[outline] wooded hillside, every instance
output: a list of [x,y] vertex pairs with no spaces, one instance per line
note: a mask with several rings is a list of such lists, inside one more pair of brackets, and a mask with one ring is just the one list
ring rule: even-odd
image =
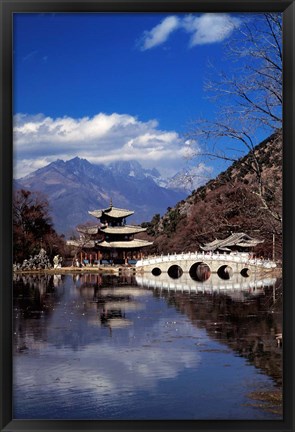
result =
[[275,258],[280,259],[282,255],[282,225],[281,221],[282,205],[282,134],[279,132],[274,134],[257,146],[253,152],[235,162],[217,177],[195,191],[186,199],[180,202],[174,208],[169,208],[164,216],[155,215],[152,221],[144,225],[148,228],[147,233],[153,238],[154,244],[151,252],[160,253],[167,253],[193,251],[198,250],[200,245],[218,238],[225,238],[232,232],[244,232],[265,242],[258,246],[255,253],[271,258],[273,257],[273,243],[275,239]]

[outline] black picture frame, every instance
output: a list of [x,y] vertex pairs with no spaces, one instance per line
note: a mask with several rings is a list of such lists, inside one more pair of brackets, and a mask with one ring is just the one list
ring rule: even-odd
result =
[[[294,91],[295,13],[294,1],[278,0],[228,0],[224,1],[218,0],[158,0],[141,1],[137,0],[92,0],[88,1],[76,0],[43,0],[0,0],[1,58],[1,82],[0,129],[1,133],[0,150],[1,166],[0,207],[0,255],[1,259],[0,270],[1,283],[0,287],[1,327],[1,373],[0,380],[1,390],[0,415],[1,431],[86,431],[90,430],[105,431],[127,431],[131,430],[158,431],[169,430],[174,431],[191,430],[210,431],[221,430],[266,431],[277,430],[286,432],[295,430],[294,415],[294,313],[295,309],[294,298],[295,281],[294,276],[294,247],[295,243],[294,228],[294,188],[295,180],[294,149],[295,145],[294,126]],[[284,361],[283,390],[284,403],[283,410],[283,421],[239,421],[235,420],[217,421],[133,421],[13,420],[12,415],[12,175],[13,171],[12,132],[13,109],[12,98],[12,17],[14,13],[43,12],[101,12],[263,12],[268,11],[283,12],[284,91],[283,116],[283,136],[284,140],[283,153],[283,194],[284,208],[283,239],[284,333],[283,355]]]

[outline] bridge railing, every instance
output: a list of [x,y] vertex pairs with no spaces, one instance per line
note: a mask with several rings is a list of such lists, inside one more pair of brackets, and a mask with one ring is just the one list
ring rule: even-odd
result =
[[275,263],[269,260],[257,259],[258,258],[252,259],[246,256],[240,255],[234,255],[213,253],[187,252],[189,253],[171,254],[147,257],[141,260],[138,260],[136,266],[139,267],[146,265],[158,264],[162,263],[166,263],[170,261],[176,261],[191,260],[203,262],[204,261],[223,261],[241,263],[248,265],[252,265],[260,267],[271,268],[277,267]]

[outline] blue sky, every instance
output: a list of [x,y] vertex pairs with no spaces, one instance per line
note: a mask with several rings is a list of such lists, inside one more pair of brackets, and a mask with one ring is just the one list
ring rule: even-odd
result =
[[[209,65],[230,72],[235,63],[224,56],[224,44],[230,40],[246,18],[240,14],[121,14],[117,13],[47,14],[14,14],[14,125],[15,177],[19,178],[57,159],[69,159],[78,155],[94,163],[107,163],[116,160],[138,159],[145,167],[156,167],[165,175],[171,175],[186,165],[191,146],[186,135],[194,120],[201,117],[213,119],[217,108],[207,98],[208,94],[204,90],[204,81],[212,72]],[[199,174],[208,177],[221,168],[212,162],[205,164],[196,162]]]

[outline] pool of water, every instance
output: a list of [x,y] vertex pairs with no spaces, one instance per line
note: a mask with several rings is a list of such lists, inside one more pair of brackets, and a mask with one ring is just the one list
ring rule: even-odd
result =
[[257,289],[190,290],[163,288],[139,278],[104,276],[89,274],[82,276],[75,275],[53,276],[16,276],[14,284],[14,401],[14,419],[151,419],[231,419],[281,419],[280,412],[263,402],[253,400],[253,394],[261,393],[281,392],[282,350],[274,337],[281,329],[281,289],[278,283]]

